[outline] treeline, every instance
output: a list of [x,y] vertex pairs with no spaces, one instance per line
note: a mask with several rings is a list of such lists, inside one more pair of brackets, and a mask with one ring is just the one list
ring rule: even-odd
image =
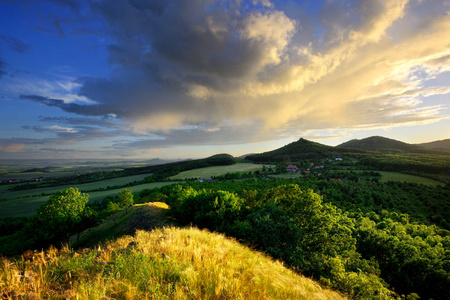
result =
[[[235,174],[228,175],[241,180],[229,180],[209,182],[187,182],[186,184],[195,189],[204,189],[223,190],[235,193],[239,195],[245,190],[257,190],[277,187],[281,185],[296,184],[302,189],[310,189],[322,196],[324,202],[329,202],[341,209],[351,213],[363,214],[373,212],[379,214],[384,210],[400,213],[408,214],[411,221],[427,224],[431,222],[443,229],[450,230],[450,188],[445,187],[393,181],[387,182],[382,182],[370,180],[345,180],[341,182],[321,180],[316,177],[295,178],[247,179],[243,179]],[[136,195],[139,202],[151,202],[155,195],[159,193],[159,189],[154,190],[146,190]]]
[[339,190],[332,182],[321,190],[328,195],[333,190],[337,192],[335,196],[328,196],[328,203],[323,201],[321,196],[310,189],[304,189],[296,184],[277,185],[281,181],[245,180],[236,182],[209,183],[203,187],[195,183],[166,187],[157,190],[141,192],[141,201],[147,196],[169,203],[174,217],[183,224],[194,224],[200,227],[225,233],[254,246],[285,262],[298,271],[357,299],[387,299],[401,295],[410,299],[424,298],[447,299],[450,285],[450,239],[449,232],[434,225],[428,225],[412,222],[408,214],[393,212],[383,209],[378,213],[365,208],[363,202],[355,201],[344,209],[332,204],[347,201],[339,198]]

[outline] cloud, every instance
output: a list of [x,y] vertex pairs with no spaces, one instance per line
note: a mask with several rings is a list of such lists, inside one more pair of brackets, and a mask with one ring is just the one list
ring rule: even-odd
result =
[[118,113],[119,109],[115,107],[111,107],[106,105],[83,105],[75,103],[67,103],[60,99],[53,99],[41,96],[35,95],[20,95],[20,99],[25,99],[37,102],[46,105],[50,107],[54,107],[59,108],[66,112],[78,114],[82,115],[95,116],[107,116],[113,113]]
[[37,132],[43,132],[50,131],[48,132],[67,133],[76,133],[79,131],[73,128],[63,127],[56,125],[52,125],[54,126],[47,126],[43,127],[39,126],[33,126],[33,130]]
[[89,118],[81,117],[83,118],[63,117],[40,117],[38,121],[44,122],[48,122],[64,124],[75,125],[96,126],[110,128],[122,128],[123,126],[108,115],[100,119],[96,118]]
[[25,145],[20,143],[16,143],[4,142],[0,141],[0,152],[13,153],[19,152],[23,152],[25,148]]
[[8,74],[6,70],[7,64],[5,61],[0,58],[0,80],[4,75]]
[[29,51],[33,48],[32,47],[21,40],[17,38],[10,36],[0,35],[0,42],[1,44],[5,44],[11,49],[16,52],[20,53],[24,53]]
[[[83,120],[94,126],[115,126],[92,119],[112,114],[134,133],[141,132],[150,136],[139,140],[117,142],[114,147],[161,147],[179,145],[224,144],[254,142],[290,136],[298,136],[298,132],[331,128],[375,128],[381,126],[402,126],[436,121],[448,116],[448,105],[427,103],[426,97],[449,94],[449,89],[434,82],[450,70],[450,16],[441,1],[374,0],[325,1],[315,16],[308,15],[308,5],[262,1],[200,1],[163,0],[147,1],[132,0],[116,2],[93,1],[78,7],[70,3],[70,11],[77,13],[80,21],[86,14],[103,25],[98,33],[108,44],[109,63],[115,67],[108,78],[87,77],[76,80],[78,97],[92,101],[84,104],[78,98],[71,101],[46,94],[22,93],[21,98],[90,118],[59,119],[61,123],[75,125]],[[94,137],[95,130],[75,127],[77,133],[63,132],[57,133]]]

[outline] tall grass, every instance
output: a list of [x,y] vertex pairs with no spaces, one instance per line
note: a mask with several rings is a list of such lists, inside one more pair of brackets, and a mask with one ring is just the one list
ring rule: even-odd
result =
[[160,299],[343,299],[344,297],[335,292],[321,288],[318,284],[287,269],[279,262],[272,260],[263,254],[254,251],[224,236],[192,228],[182,229],[164,228],[151,231],[137,231],[135,236],[126,236],[97,248],[74,251],[66,247],[58,251],[53,248],[44,252],[30,252],[16,260],[0,258],[0,296],[7,299],[21,298],[36,299]]

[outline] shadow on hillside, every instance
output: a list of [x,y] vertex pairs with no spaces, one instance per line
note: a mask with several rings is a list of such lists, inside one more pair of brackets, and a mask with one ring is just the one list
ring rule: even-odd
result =
[[91,247],[97,244],[113,240],[125,235],[134,235],[136,230],[143,230],[150,231],[156,228],[174,226],[177,224],[166,216],[170,208],[167,204],[160,202],[153,202],[151,203],[138,204],[131,207],[127,210],[123,210],[116,213],[103,220],[101,224],[95,227],[83,231],[80,235],[77,243],[77,235],[72,236],[69,241],[69,246],[73,248],[82,248]]

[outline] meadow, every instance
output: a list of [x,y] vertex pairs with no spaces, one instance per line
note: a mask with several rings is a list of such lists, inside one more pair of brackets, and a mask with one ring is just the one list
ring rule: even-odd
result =
[[[258,165],[251,163],[237,163],[237,164],[225,166],[218,166],[202,168],[186,171],[180,173],[176,175],[170,177],[170,179],[175,180],[179,180],[193,178],[209,178],[215,176],[219,176],[224,175],[228,173],[243,172],[254,172],[263,169],[263,165]],[[269,165],[265,167],[269,168],[274,166]]]
[[444,185],[443,183],[432,179],[420,176],[406,174],[402,173],[394,172],[378,171],[382,175],[381,180],[382,182],[395,181],[405,182],[412,183],[422,184],[435,186],[438,185]]

